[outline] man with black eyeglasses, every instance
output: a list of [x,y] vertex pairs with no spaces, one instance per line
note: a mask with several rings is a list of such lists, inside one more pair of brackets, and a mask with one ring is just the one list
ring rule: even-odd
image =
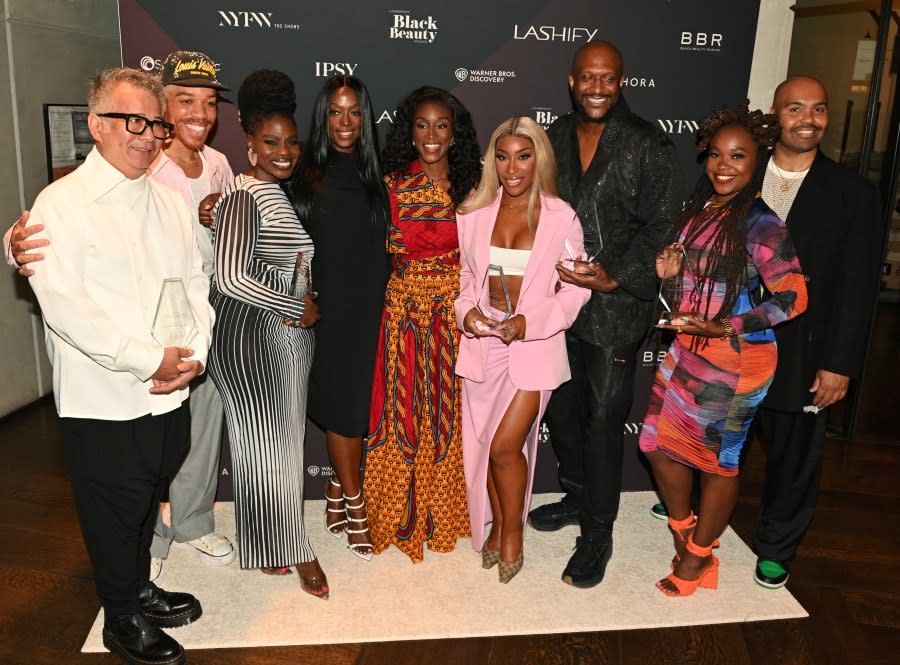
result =
[[[162,119],[165,98],[160,80],[136,69],[114,68],[101,71],[90,80],[88,126],[96,145],[79,168],[41,191],[31,211],[31,220],[43,229],[33,237],[43,241],[43,263],[28,280],[40,304],[53,372],[53,385],[75,505],[105,616],[103,639],[106,647],[134,665],[176,665],[184,662],[184,649],[159,628],[186,625],[201,616],[201,605],[191,594],[166,592],[149,581],[150,547],[160,496],[188,450],[188,384],[204,370],[213,317],[208,301],[208,283],[187,205],[177,192],[147,177],[147,171],[174,128]],[[151,334],[163,280],[180,279],[198,330],[188,348],[160,345]]]
[[[225,155],[205,144],[216,121],[219,93],[228,89],[219,81],[215,64],[203,53],[192,51],[174,51],[163,60],[159,74],[166,95],[165,121],[153,122],[150,129],[157,138],[167,140],[148,170],[149,178],[178,190],[190,210],[206,274],[212,276],[214,265],[212,233],[207,227],[211,224],[214,199],[234,177]],[[229,539],[215,531],[213,508],[218,481],[219,456],[224,416],[222,400],[212,380],[204,373],[191,383],[191,444],[189,452],[169,485],[169,522],[164,520],[160,511],[151,548],[150,581],[161,580],[163,564],[173,541],[180,547],[189,548],[205,565],[220,566],[229,564],[235,558],[235,549]],[[46,246],[46,241],[31,237],[41,229],[33,224],[27,225],[27,211],[7,233],[7,261],[19,267],[19,273],[28,278],[35,271],[28,265],[41,260],[42,254],[30,250]],[[127,131],[142,132],[146,126],[143,118],[108,112],[104,117],[124,119]]]

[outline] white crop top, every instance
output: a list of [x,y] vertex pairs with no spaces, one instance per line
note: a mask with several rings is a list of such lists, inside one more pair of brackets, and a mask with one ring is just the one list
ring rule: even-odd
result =
[[512,249],[490,246],[490,263],[493,265],[500,265],[503,269],[504,275],[511,276],[523,276],[529,260],[532,250],[524,249]]

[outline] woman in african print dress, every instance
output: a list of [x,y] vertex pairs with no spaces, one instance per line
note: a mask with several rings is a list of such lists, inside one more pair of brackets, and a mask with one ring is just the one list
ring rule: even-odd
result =
[[453,372],[459,344],[453,304],[459,292],[459,253],[455,209],[477,183],[480,171],[479,149],[470,114],[452,94],[438,88],[424,87],[411,92],[399,105],[382,159],[392,211],[388,246],[393,268],[386,291],[376,362],[365,466],[364,486],[374,552],[379,553],[393,543],[416,563],[422,560],[424,542],[435,552],[453,551],[457,538],[469,536],[460,429],[460,386]]
[[[676,283],[673,311],[660,324],[677,334],[657,374],[640,439],[668,513],[676,551],[671,574],[656,584],[666,596],[691,595],[698,586],[716,589],[719,559],[711,554],[735,506],[738,490],[739,457],[750,424],[771,383],[778,357],[772,326],[801,314],[806,308],[807,295],[804,277],[786,227],[759,197],[769,151],[779,133],[776,117],[749,110],[746,102],[735,108],[715,109],[699,128],[700,149],[706,152],[705,171],[675,225],[676,241],[657,257],[658,277]],[[701,491],[698,517],[692,513],[690,500],[694,468],[700,471]],[[759,297],[761,283],[767,290],[765,299]]]

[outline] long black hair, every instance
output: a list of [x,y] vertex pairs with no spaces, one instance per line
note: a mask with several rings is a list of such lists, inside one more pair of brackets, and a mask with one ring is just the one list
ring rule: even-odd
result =
[[417,109],[424,103],[436,103],[450,109],[453,132],[453,142],[448,152],[450,189],[449,193],[455,207],[461,204],[479,181],[481,172],[480,153],[476,132],[470,113],[454,95],[445,90],[430,86],[423,86],[413,91],[400,102],[396,111],[393,124],[388,134],[386,146],[382,154],[382,164],[385,175],[403,172],[411,162],[419,156],[412,142],[412,129]]
[[704,318],[719,318],[731,312],[746,281],[746,266],[747,218],[751,207],[761,191],[770,152],[776,141],[780,130],[776,116],[757,110],[749,111],[749,99],[734,107],[714,107],[710,115],[701,123],[697,133],[698,145],[701,156],[705,156],[716,133],[726,126],[741,126],[749,132],[757,146],[756,165],[750,181],[745,187],[719,209],[703,212],[715,191],[707,175],[703,173],[674,225],[675,238],[685,232],[685,245],[704,233],[711,224],[718,224],[717,228],[699,249],[708,257],[705,270],[696,274],[698,291],[702,293],[706,284],[720,276],[724,277],[726,289],[720,310],[713,315],[709,312],[712,289],[707,290],[707,299],[702,314]]
[[367,88],[360,79],[352,76],[336,75],[328,78],[314,100],[308,139],[303,148],[300,161],[290,185],[289,193],[301,221],[307,220],[311,209],[320,189],[328,160],[330,145],[328,119],[332,95],[342,87],[347,87],[355,93],[359,104],[361,117],[360,136],[354,150],[361,179],[367,194],[374,223],[378,211],[382,210],[386,196],[378,160],[379,146],[372,103]]

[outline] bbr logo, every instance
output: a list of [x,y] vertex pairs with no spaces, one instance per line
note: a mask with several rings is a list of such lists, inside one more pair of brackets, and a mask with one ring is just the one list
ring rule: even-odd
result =
[[689,32],[681,32],[681,45],[686,46],[700,46],[721,47],[723,36],[721,33]]

